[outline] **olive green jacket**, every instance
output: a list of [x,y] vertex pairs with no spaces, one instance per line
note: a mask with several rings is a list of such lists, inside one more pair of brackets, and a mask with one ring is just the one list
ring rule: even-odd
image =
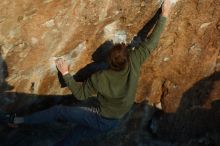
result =
[[102,116],[110,118],[116,118],[118,119],[123,117],[130,109],[134,102],[138,79],[140,75],[140,68],[143,63],[150,54],[156,47],[159,41],[160,35],[165,27],[166,17],[160,16],[160,17],[150,37],[141,43],[140,46],[135,49],[130,50],[129,56],[130,60],[126,68],[121,71],[105,70],[94,73],[88,80],[82,83],[79,83],[74,80],[70,74],[64,75],[64,79],[68,87],[72,92],[75,97],[80,100],[84,100],[90,97],[96,97],[100,103],[101,113]]

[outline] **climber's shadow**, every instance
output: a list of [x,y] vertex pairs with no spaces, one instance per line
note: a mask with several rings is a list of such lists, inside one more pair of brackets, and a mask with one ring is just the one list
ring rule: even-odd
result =
[[[96,49],[96,50],[92,55],[92,60],[94,61],[88,64],[77,72],[73,77],[77,82],[82,82],[86,80],[94,73],[98,71],[104,70],[108,68],[107,59],[107,55],[109,51],[112,47],[113,46],[113,42],[111,41],[106,41]],[[61,73],[59,71],[58,73],[58,77],[61,87],[66,87],[66,85]]]
[[113,42],[111,41],[106,41],[96,49],[96,51],[92,54],[92,58],[93,62],[87,65],[83,68],[78,71],[74,76],[74,79],[77,81],[83,81],[87,79],[94,73],[98,71],[104,70],[109,68],[108,67],[107,58],[109,50],[112,48],[113,44]]

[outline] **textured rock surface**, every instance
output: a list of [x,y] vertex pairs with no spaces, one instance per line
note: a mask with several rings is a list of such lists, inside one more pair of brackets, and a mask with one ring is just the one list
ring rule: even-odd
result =
[[123,0],[119,1],[115,0],[108,0],[104,2],[100,0],[96,1],[88,1],[74,0],[70,1],[66,0],[59,1],[53,0],[34,1],[22,0],[3,0],[0,5],[1,10],[0,17],[0,36],[1,56],[8,68],[2,66],[7,74],[7,83],[15,88],[9,92],[15,92],[40,95],[57,95],[69,92],[69,91],[61,89],[58,82],[56,69],[54,63],[54,59],[57,57],[64,57],[71,65],[71,71],[74,73],[89,62],[91,62],[91,54],[103,43],[108,40],[112,40],[116,42],[126,41],[125,38],[129,41],[152,16],[160,5],[160,1],[149,0],[145,2],[140,0],[135,1],[129,0]]
[[218,8],[220,4],[219,0],[211,0],[205,1],[191,0],[193,1],[184,0],[177,3],[173,10],[167,27],[161,39],[158,49],[153,54],[153,55],[146,63],[143,67],[142,76],[137,99],[140,100],[146,97],[152,102],[156,103],[161,101],[165,111],[170,112],[175,112],[179,105],[183,93],[192,86],[197,81],[210,75],[215,71],[219,70],[219,45],[220,41],[219,36],[220,32],[219,27],[220,15],[220,11]]
[[[91,61],[91,54],[102,44],[108,40],[112,40],[116,42],[126,41],[128,43],[137,33],[152,17],[160,6],[161,1],[153,0],[107,0],[103,2],[102,0],[90,0],[86,1],[76,0],[38,0],[34,1],[24,0],[2,0],[0,6],[0,102],[1,108],[13,111],[21,110],[21,112],[28,113],[56,103],[60,100],[60,95],[69,93],[68,89],[61,89],[57,78],[57,74],[55,66],[53,62],[56,57],[64,57],[71,65],[71,72],[74,73],[82,67]],[[136,98],[137,103],[148,100],[150,104],[160,105],[165,113],[160,120],[160,131],[157,132],[158,137],[173,141],[182,141],[194,138],[206,136],[202,141],[210,140],[211,135],[216,135],[215,143],[219,143],[217,139],[220,129],[217,123],[219,123],[219,109],[216,104],[220,98],[219,86],[220,56],[219,52],[220,48],[220,0],[179,0],[173,8],[165,30],[157,49],[143,66]],[[210,118],[214,119],[212,123],[206,120]],[[34,104],[34,108],[29,108]],[[173,4],[177,1],[173,0]],[[178,133],[182,130],[182,134]]]

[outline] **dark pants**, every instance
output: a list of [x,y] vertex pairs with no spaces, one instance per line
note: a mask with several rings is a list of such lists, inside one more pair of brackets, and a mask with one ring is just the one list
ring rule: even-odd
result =
[[24,117],[24,123],[27,124],[37,124],[48,123],[53,122],[59,120],[70,122],[73,122],[77,124],[66,137],[56,144],[54,145],[59,146],[77,146],[78,143],[82,140],[90,139],[95,137],[100,134],[105,133],[109,131],[118,125],[119,121],[120,120],[112,119],[107,119],[103,117],[102,117],[95,111],[90,108],[73,106],[74,107],[64,106],[54,106],[52,108],[38,112],[26,117]]

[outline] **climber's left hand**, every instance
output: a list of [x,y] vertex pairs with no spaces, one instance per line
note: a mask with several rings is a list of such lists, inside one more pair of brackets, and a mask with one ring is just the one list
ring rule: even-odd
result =
[[55,60],[56,66],[59,71],[60,71],[62,75],[65,75],[69,73],[69,67],[65,60],[61,58],[59,58]]

